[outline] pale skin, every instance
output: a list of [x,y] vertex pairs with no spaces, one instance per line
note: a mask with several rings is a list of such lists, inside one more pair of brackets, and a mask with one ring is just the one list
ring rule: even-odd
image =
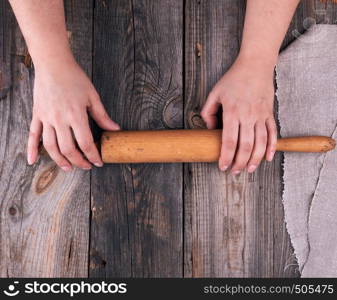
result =
[[235,176],[245,169],[249,172],[254,172],[265,155],[268,161],[272,161],[275,153],[277,140],[277,131],[273,114],[274,88],[273,80],[274,68],[276,64],[280,47],[299,1],[300,0],[247,0],[247,5],[243,37],[240,53],[232,66],[212,89],[202,110],[201,114],[209,129],[214,129],[217,125],[216,113],[221,106],[223,113],[223,122],[222,147],[219,162],[219,168],[224,171],[231,166],[231,171]]
[[[102,104],[99,96],[92,83],[73,57],[70,48],[65,24],[63,0],[9,0],[26,41],[35,69],[33,117],[31,123],[27,149],[27,162],[34,165],[38,157],[38,149],[41,138],[44,146],[52,159],[65,171],[70,171],[73,166],[88,170],[94,165],[100,167],[103,163],[93,139],[89,124],[89,114],[103,130],[119,130],[120,126],[110,119]],[[267,160],[272,161],[275,151],[277,134],[273,112],[274,89],[273,82],[273,74],[280,46],[295,10],[300,0],[248,0],[242,45],[238,57],[232,66],[213,88],[209,95],[201,114],[209,129],[215,128],[217,124],[216,113],[221,106],[223,110],[223,134],[221,154],[219,160],[219,168],[224,171],[231,166],[233,174],[238,174],[247,167],[249,172],[253,172],[258,166],[265,155]]]
[[34,98],[33,114],[28,141],[27,158],[29,164],[35,163],[38,156],[38,148],[41,137],[45,148],[52,159],[65,171],[70,171],[73,165],[88,171],[93,165],[100,167],[103,163],[94,141],[89,125],[88,114],[93,118],[100,127],[106,130],[118,130],[119,126],[110,119],[103,106],[97,92],[88,77],[75,61],[70,49],[65,23],[63,0],[50,0],[46,1],[36,0],[10,0],[11,4],[26,41],[35,69]]

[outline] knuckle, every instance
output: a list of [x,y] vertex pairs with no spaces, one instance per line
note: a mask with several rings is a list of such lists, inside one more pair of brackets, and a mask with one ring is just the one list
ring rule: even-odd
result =
[[109,118],[108,114],[107,113],[104,108],[99,105],[98,105],[94,107],[92,107],[92,108],[95,113],[95,114],[98,118],[103,119]]
[[275,144],[277,141],[277,131],[276,130],[272,132],[271,137],[271,138]]
[[85,142],[81,144],[81,148],[83,152],[87,152],[91,151],[93,146],[92,142]]
[[268,138],[266,134],[263,134],[259,136],[258,140],[258,144],[262,146],[265,145],[266,145]]
[[241,118],[241,122],[245,124],[248,127],[254,128],[254,127],[256,123],[256,119],[251,116],[253,114],[249,113],[247,114],[243,114]]
[[107,112],[103,109],[101,113],[102,120],[103,119],[110,119],[110,117]]
[[271,131],[276,132],[277,128],[276,123],[274,119],[269,119],[267,120],[267,124],[268,124]]
[[100,96],[94,88],[93,89],[91,92],[92,98],[95,102],[99,101],[100,103],[101,99]]
[[58,111],[56,111],[51,114],[47,112],[43,118],[43,123],[47,123],[51,125],[58,125],[60,124],[62,119],[63,119],[63,115]]
[[81,114],[78,112],[73,111],[71,112],[70,113],[68,117],[69,122],[72,124],[76,124],[80,123],[81,119]]
[[49,151],[53,151],[57,148],[56,147],[55,143],[48,141],[44,141],[43,144],[44,148],[49,152]]
[[63,155],[68,156],[72,156],[74,155],[76,151],[75,147],[66,147],[62,149],[61,152]]
[[233,114],[231,115],[236,114],[237,110],[237,108],[235,104],[227,102],[226,104],[225,101],[224,97],[222,100],[221,98],[221,102],[224,103],[223,109],[225,113],[231,114]]
[[252,150],[253,146],[254,145],[250,142],[243,142],[241,146],[241,150],[244,152],[250,152]]
[[39,134],[38,136],[38,133],[32,130],[30,130],[29,133],[29,138],[34,138],[34,139],[38,138]]
[[223,142],[223,147],[226,149],[234,150],[235,149],[237,145],[237,141],[233,139],[227,138],[228,139],[224,139]]
[[269,143],[269,147],[272,149],[276,149],[277,143],[277,138],[272,138]]

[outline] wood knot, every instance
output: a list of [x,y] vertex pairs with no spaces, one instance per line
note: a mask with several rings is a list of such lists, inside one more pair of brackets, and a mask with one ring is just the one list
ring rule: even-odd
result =
[[12,205],[9,209],[9,214],[12,216],[16,215],[17,211],[17,209],[13,206]]
[[201,57],[202,53],[202,45],[200,43],[196,43],[196,55],[197,57]]
[[195,129],[205,129],[207,128],[205,123],[200,115],[200,114],[194,112],[190,112],[188,116],[188,124],[190,128]]
[[[20,63],[22,63],[26,68],[31,69],[33,68],[33,62],[29,52],[26,46],[23,51],[19,51],[16,55],[18,58]],[[20,75],[19,79],[21,80],[22,78]]]
[[33,68],[33,62],[31,57],[28,51],[28,49],[26,49],[23,59],[23,62],[27,69],[28,68]]
[[183,128],[183,124],[182,119],[183,121],[183,102],[181,97],[180,96],[176,96],[176,97],[169,99],[165,105],[163,111],[163,120],[165,124],[165,126],[172,129]]
[[54,164],[40,174],[39,177],[36,182],[35,189],[36,193],[39,194],[40,194],[47,190],[47,189],[54,181],[58,174],[59,170],[56,164]]

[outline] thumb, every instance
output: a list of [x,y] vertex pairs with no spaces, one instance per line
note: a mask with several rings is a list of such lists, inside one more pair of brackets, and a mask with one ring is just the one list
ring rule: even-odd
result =
[[105,130],[120,130],[120,126],[110,118],[105,109],[102,103],[99,98],[95,98],[97,99],[92,99],[92,100],[89,107],[88,106],[88,111],[91,117],[94,119],[98,126]]
[[218,121],[217,118],[217,112],[219,109],[219,108],[221,105],[216,99],[213,95],[210,95],[207,100],[200,114],[206,124],[207,128],[210,129],[215,129],[217,126]]

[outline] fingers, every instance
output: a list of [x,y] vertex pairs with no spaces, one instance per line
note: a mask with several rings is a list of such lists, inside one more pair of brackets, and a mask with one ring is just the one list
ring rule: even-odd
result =
[[219,162],[219,166],[220,170],[224,171],[230,166],[235,155],[235,153],[237,146],[239,130],[239,121],[230,115],[227,115],[223,114],[223,122],[222,143],[221,152]]
[[[102,167],[103,165],[100,155],[94,142],[92,134],[89,125],[88,119],[86,118],[87,119],[79,122],[81,123],[77,123],[72,126],[73,131],[77,142],[79,146],[79,147],[88,160],[98,167]],[[86,111],[85,114],[87,116]]]
[[98,95],[94,95],[91,99],[91,104],[88,108],[88,110],[91,116],[95,121],[102,129],[109,130],[118,130],[121,128],[118,124],[111,120],[111,119],[108,115],[101,101],[100,100]]
[[82,155],[76,147],[73,137],[72,132],[70,127],[64,125],[57,128],[56,129],[57,138],[60,151],[65,158],[72,164],[78,167],[86,170],[90,170],[91,169],[91,165]]
[[216,115],[221,104],[218,102],[216,97],[211,93],[210,93],[206,102],[201,112],[201,116],[206,124],[207,128],[210,129],[215,129],[217,126],[217,117]]
[[275,153],[276,152],[277,138],[277,129],[274,118],[268,118],[266,122],[267,131],[268,139],[266,154],[266,157],[267,161],[272,161]]
[[30,127],[28,142],[27,147],[27,161],[29,165],[31,165],[35,163],[37,159],[40,140],[42,132],[42,125],[41,121],[36,118],[33,118]]
[[222,171],[226,170],[234,158],[234,162],[232,166],[232,173],[235,175],[239,174],[241,171],[247,167],[248,172],[251,173],[255,171],[261,162],[265,154],[266,154],[268,162],[272,160],[276,150],[277,138],[277,128],[273,118],[267,119],[267,122],[258,121],[253,125],[246,122],[242,122],[238,125],[234,117],[226,117],[224,113],[224,117],[222,145],[221,153],[219,161],[219,166]]
[[267,131],[265,123],[260,121],[255,124],[255,139],[254,146],[252,154],[248,163],[248,172],[250,173],[254,172],[260,163],[264,156],[266,151],[267,141]]
[[250,159],[254,144],[254,125],[246,122],[246,123],[241,122],[240,124],[238,149],[235,157],[235,161],[232,168],[232,173],[235,175],[239,174],[243,169],[245,169],[249,160]]
[[50,157],[55,161],[55,163],[65,171],[69,171],[72,169],[71,165],[67,159],[62,155],[59,148],[57,144],[57,140],[55,131],[53,127],[49,125],[45,124],[43,126],[43,144]]

